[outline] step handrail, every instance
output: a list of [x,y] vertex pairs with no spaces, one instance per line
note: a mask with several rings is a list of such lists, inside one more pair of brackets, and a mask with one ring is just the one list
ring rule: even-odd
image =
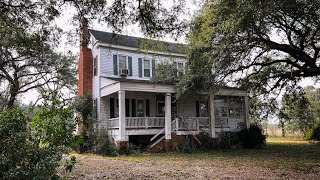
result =
[[[153,148],[153,147],[162,141],[165,137],[165,135],[164,135],[155,142],[151,145],[150,144],[150,148],[149,149]],[[175,131],[176,129],[177,128],[173,128],[171,132],[171,133]],[[174,122],[173,121],[173,123],[174,123]],[[151,142],[151,141],[150,140],[150,142]]]
[[[157,138],[160,134],[164,133],[165,129],[164,127],[163,129],[162,129],[155,135],[150,139],[150,142]],[[174,124],[176,120],[175,118],[171,123],[171,128],[173,124]],[[172,130],[172,132],[173,132],[173,131]]]

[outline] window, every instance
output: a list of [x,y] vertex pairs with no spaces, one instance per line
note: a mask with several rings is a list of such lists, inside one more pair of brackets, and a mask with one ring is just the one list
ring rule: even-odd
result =
[[119,73],[121,73],[121,69],[127,69],[127,57],[125,56],[121,56],[120,54],[119,59]]
[[229,111],[229,118],[232,119],[240,119],[242,115],[241,114],[241,108],[230,108]]
[[177,76],[180,77],[184,75],[185,73],[184,67],[184,63],[182,62],[177,62]]
[[96,56],[93,60],[93,76],[97,76],[98,72],[97,74],[98,66],[98,61],[97,63],[98,59],[98,56]]
[[208,107],[207,109],[207,103],[203,101],[200,101],[200,107],[199,105],[200,110],[199,108],[200,116],[201,117],[208,117],[207,111]]
[[144,104],[144,100],[137,100],[137,117],[144,117],[145,116],[144,113],[144,108],[145,108]]
[[208,106],[207,101],[196,101],[196,116],[199,117],[208,117]]
[[144,77],[150,77],[151,71],[151,69],[150,60],[146,59],[144,59],[143,64],[143,69]]
[[[131,56],[119,55],[114,54],[113,57],[113,75],[123,75],[123,73],[128,73],[124,75],[132,76],[132,58]],[[128,71],[122,71],[122,69],[126,69]]]
[[162,117],[166,116],[165,115],[165,102],[163,101],[157,101],[157,116]]

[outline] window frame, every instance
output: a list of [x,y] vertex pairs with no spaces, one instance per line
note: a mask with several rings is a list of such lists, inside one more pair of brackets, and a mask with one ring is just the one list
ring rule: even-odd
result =
[[130,73],[129,70],[130,72],[130,70],[128,66],[129,62],[128,64],[128,55],[118,54],[117,56],[118,62],[117,60],[118,70],[118,75],[122,74],[121,73],[121,72],[120,68],[121,70],[120,65],[120,56],[122,56],[126,58],[126,68],[124,68],[128,70],[128,77]]
[[[152,76],[152,60],[147,58],[142,58],[143,62],[142,63],[142,77],[145,78],[151,78]],[[150,71],[149,76],[145,76],[145,71],[144,73],[145,68],[144,64],[145,65],[144,61],[145,63],[145,60],[149,61],[149,69]]]
[[93,60],[93,76],[98,76],[98,56],[97,54]]
[[[203,100],[199,100],[199,117],[209,117],[208,109],[209,111],[209,109],[207,101]],[[202,116],[201,109],[201,104],[204,104],[206,108],[206,115],[204,116]]]
[[[183,61],[176,61],[177,78],[178,77],[185,75],[185,63],[187,62]],[[183,72],[182,70],[182,75],[179,74],[179,64],[182,64],[182,66]]]
[[[136,99],[136,117],[146,117],[146,99],[140,99]],[[138,105],[138,101],[141,100],[143,103],[143,116],[138,116],[138,108],[139,110]]]
[[157,110],[157,116],[160,117],[164,117],[165,115],[165,109],[164,112],[163,113],[159,112],[159,104],[161,103],[162,104],[163,102],[163,107],[165,108],[165,101],[161,100],[157,100],[157,106],[156,104],[157,108],[156,106]]

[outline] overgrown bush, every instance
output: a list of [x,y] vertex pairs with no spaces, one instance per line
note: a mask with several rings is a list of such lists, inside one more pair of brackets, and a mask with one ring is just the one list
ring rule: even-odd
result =
[[228,132],[222,132],[219,136],[219,142],[218,140],[219,146],[219,148],[222,149],[231,149],[232,145],[231,142],[230,133]]
[[193,151],[192,142],[192,136],[186,136],[182,138],[184,139],[183,140],[179,142],[177,148],[179,149],[176,149],[180,152],[185,153],[191,153]]
[[[71,109],[64,107],[63,103],[57,99],[59,99],[58,94],[54,93],[50,94],[43,94],[45,100],[43,104],[37,107],[35,111],[29,115],[19,109],[10,109],[0,112],[0,179],[58,179],[57,169],[60,165],[60,161],[63,154],[67,153],[67,147],[73,135],[74,125],[73,111]],[[72,158],[73,161],[66,166],[70,172],[75,162],[75,158]]]
[[317,123],[314,127],[307,131],[306,136],[307,139],[310,140],[315,140],[320,141],[320,123]]
[[106,131],[103,129],[104,130],[99,130],[101,131],[97,133],[92,149],[92,153],[93,151],[94,153],[106,156],[116,156],[118,155],[117,150],[113,142],[111,142]]
[[240,140],[243,144],[244,147],[249,148],[253,148],[258,147],[264,144],[265,144],[266,137],[267,136],[263,135],[262,129],[258,126],[254,124],[251,124],[249,129],[243,129],[239,132],[239,136]]
[[133,145],[135,144],[128,143],[130,144],[122,146],[118,149],[118,153],[121,155],[125,155],[136,154],[140,152],[140,147]]
[[19,109],[13,109],[1,112],[0,117],[0,166],[0,179],[58,179],[56,168],[60,166],[59,162],[62,158],[63,153],[67,152],[65,146],[52,146],[50,145],[33,134],[34,130],[29,125],[27,115]]

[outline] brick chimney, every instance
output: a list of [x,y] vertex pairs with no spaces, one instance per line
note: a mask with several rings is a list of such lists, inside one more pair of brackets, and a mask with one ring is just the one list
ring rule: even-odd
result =
[[78,96],[91,95],[92,95],[92,75],[93,61],[92,52],[90,48],[88,48],[88,45],[90,36],[88,28],[88,21],[86,18],[82,18],[81,24],[80,27],[80,55],[78,65],[78,72],[79,76],[78,83]]

